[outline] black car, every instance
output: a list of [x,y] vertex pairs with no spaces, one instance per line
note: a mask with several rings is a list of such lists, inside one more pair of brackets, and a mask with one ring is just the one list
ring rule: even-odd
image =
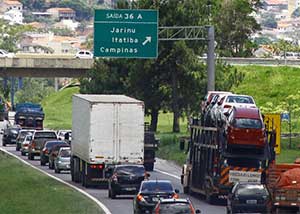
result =
[[19,126],[12,126],[8,128],[3,130],[2,145],[5,146],[7,145],[5,144],[16,144],[16,140],[20,130],[21,130],[21,127]]
[[266,186],[267,185],[262,184],[248,183],[237,183],[233,188],[231,192],[228,196],[227,203],[227,213],[270,213],[271,209],[271,198],[268,190]]
[[167,180],[147,180],[149,181],[144,181],[142,182],[138,193],[135,197],[133,201],[133,204],[134,214],[147,213],[152,213],[153,210],[156,205],[160,199],[177,198],[178,198],[178,195],[179,191],[174,189],[171,182]]
[[112,175],[109,180],[108,183],[108,194],[110,198],[115,199],[116,195],[131,194],[136,194],[140,187],[141,183],[145,178],[146,173],[143,165],[116,165],[112,170]]
[[48,164],[49,169],[54,169],[54,163],[56,158],[57,158],[60,148],[65,147],[70,147],[70,145],[64,141],[63,142],[65,143],[59,144],[58,144],[52,147],[51,152],[49,154],[49,166]]
[[53,147],[57,145],[66,145],[66,142],[65,141],[57,140],[55,141],[47,141],[44,146],[44,147],[41,152],[40,157],[40,164],[43,165],[47,165],[45,164],[49,162],[49,155],[51,152]]

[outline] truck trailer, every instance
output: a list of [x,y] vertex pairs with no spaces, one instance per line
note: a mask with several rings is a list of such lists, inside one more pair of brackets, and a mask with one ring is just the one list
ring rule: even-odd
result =
[[205,127],[200,125],[198,120],[194,120],[192,125],[190,127],[190,138],[188,142],[187,160],[182,169],[181,181],[185,193],[195,192],[206,196],[206,200],[211,203],[213,203],[219,199],[225,199],[235,182],[247,182],[258,183],[265,182],[266,178],[266,174],[271,156],[269,147],[266,147],[265,152],[256,154],[247,152],[247,149],[241,149],[239,153],[229,153],[226,148],[226,136],[224,130],[216,127]]
[[135,164],[143,164],[144,160],[144,103],[136,99],[123,95],[91,95],[75,94],[72,100],[72,132],[71,155],[71,173],[72,181],[81,182],[83,186],[100,185],[106,184],[108,179],[111,175],[111,169],[114,164],[130,163]]

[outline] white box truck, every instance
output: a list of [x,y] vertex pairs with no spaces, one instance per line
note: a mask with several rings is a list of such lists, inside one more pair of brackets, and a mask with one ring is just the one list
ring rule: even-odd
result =
[[143,164],[144,152],[144,103],[136,99],[123,95],[97,95],[77,94],[72,97],[72,116],[71,171],[72,181],[78,182],[82,182],[83,186],[87,186],[101,184],[105,183],[110,175],[110,166],[122,163],[130,163]]

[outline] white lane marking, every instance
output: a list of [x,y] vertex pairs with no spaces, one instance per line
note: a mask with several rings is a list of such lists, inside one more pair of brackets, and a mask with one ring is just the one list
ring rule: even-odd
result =
[[87,197],[94,201],[100,208],[102,208],[105,213],[106,214],[112,214],[108,208],[96,198],[88,193],[77,187],[64,181],[63,180],[52,175],[48,173],[47,172],[40,169],[27,162],[21,158],[10,152],[2,148],[0,148],[0,152],[1,151],[19,160],[25,164],[33,168],[34,169],[39,171],[56,180],[76,190]]
[[154,170],[160,173],[164,174],[177,179],[180,180],[182,179],[178,176],[171,174],[167,172],[156,169]]

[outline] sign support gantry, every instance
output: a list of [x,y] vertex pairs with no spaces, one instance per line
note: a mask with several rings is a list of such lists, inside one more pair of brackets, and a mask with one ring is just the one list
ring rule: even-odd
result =
[[214,53],[215,49],[215,45],[214,26],[208,25],[210,26],[185,26],[163,27],[159,27],[159,41],[168,41],[191,40],[199,40],[206,41],[208,46],[207,55],[207,73],[208,77],[207,90],[210,91],[214,91],[215,89],[215,55]]

